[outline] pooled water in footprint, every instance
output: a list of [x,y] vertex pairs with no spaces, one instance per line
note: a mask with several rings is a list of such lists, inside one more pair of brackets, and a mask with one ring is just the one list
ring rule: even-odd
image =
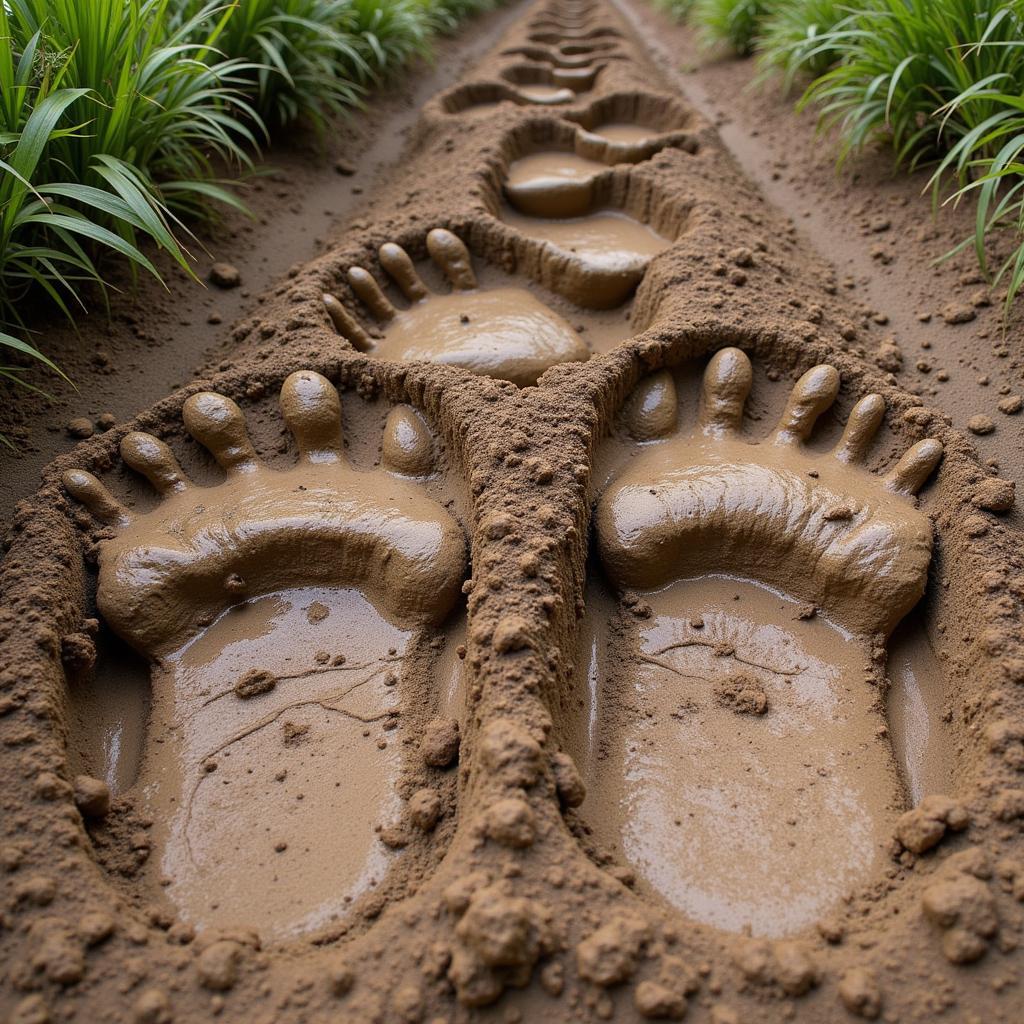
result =
[[383,328],[383,337],[375,340],[333,295],[324,298],[337,330],[359,348],[382,358],[397,360],[424,360],[464,367],[472,372],[512,381],[521,386],[533,385],[546,368],[559,363],[587,360],[590,353],[576,331],[566,320],[524,289],[507,287],[479,289],[468,252],[462,242],[450,232],[436,228],[428,234],[427,245],[432,258],[449,280],[454,291],[445,295],[431,293],[420,279],[406,251],[388,242],[380,250],[380,262],[411,304],[404,310],[393,305],[369,272],[356,266],[348,272],[349,285]]
[[522,96],[534,102],[551,102],[557,99],[567,99],[572,95],[565,87],[550,85],[520,85],[518,90]]
[[604,210],[583,216],[557,219],[543,219],[526,216],[509,209],[503,212],[503,221],[523,234],[550,243],[558,248],[575,254],[596,270],[618,273],[639,273],[649,261],[672,243],[649,226],[618,210]]
[[679,435],[673,378],[657,373],[642,385],[624,416],[635,439],[644,446],[628,458],[597,504],[595,527],[603,568],[623,600],[599,653],[599,761],[585,808],[595,832],[632,862],[646,885],[695,919],[724,929],[777,937],[809,928],[880,870],[907,795],[890,745],[885,712],[884,640],[925,591],[932,527],[913,500],[942,454],[937,442],[925,440],[912,447],[885,479],[875,477],[860,466],[885,411],[878,395],[857,402],[835,451],[822,455],[804,448],[815,420],[836,398],[840,379],[833,367],[815,367],[798,382],[773,436],[753,446],[739,432],[752,369],[744,353],[725,348],[708,366],[698,430]]
[[153,840],[162,853],[160,871],[171,882],[165,890],[184,920],[208,927],[254,927],[265,937],[280,937],[324,925],[344,915],[347,905],[384,877],[391,856],[378,840],[373,827],[394,815],[400,803],[394,789],[400,766],[400,732],[390,731],[400,710],[402,658],[412,633],[390,624],[357,590],[307,589],[268,595],[224,612],[209,629],[160,662],[153,672],[154,701],[148,749],[139,780],[146,814],[154,820]]
[[634,145],[646,141],[658,133],[649,127],[628,123],[610,122],[591,129],[592,133],[615,143]]
[[607,165],[567,151],[547,151],[528,155],[513,162],[509,168],[507,182],[514,187],[527,185],[537,188],[549,187],[568,181],[582,181],[590,178],[595,174],[607,170]]

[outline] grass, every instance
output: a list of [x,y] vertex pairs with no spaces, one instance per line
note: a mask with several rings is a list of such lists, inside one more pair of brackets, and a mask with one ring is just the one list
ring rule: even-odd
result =
[[358,105],[367,92],[416,57],[428,54],[432,34],[452,31],[462,19],[494,5],[497,0],[0,0],[0,353],[0,378],[39,392],[28,376],[32,364],[64,376],[34,341],[23,320],[27,299],[36,311],[47,303],[72,322],[96,299],[107,301],[114,261],[126,262],[134,271],[160,276],[148,254],[155,245],[189,273],[188,225],[222,204],[242,208],[233,187],[271,133],[302,120],[324,132],[333,118]]
[[759,24],[756,46],[759,64],[765,72],[780,72],[784,89],[788,92],[798,80],[808,75],[815,76],[823,74],[838,61],[840,56],[833,43],[837,29],[851,15],[848,3],[831,0],[782,0],[774,5]]
[[723,44],[737,55],[745,56],[751,53],[762,21],[771,5],[767,0],[695,0],[689,15],[699,26],[704,42],[710,46]]
[[[761,85],[775,74],[786,91],[798,83],[804,91],[796,106],[817,110],[820,128],[838,137],[837,164],[868,148],[890,148],[897,167],[910,171],[931,166],[931,185],[937,201],[975,203],[975,232],[947,257],[973,245],[980,267],[994,284],[1005,284],[1007,309],[1024,286],[1024,0],[654,0],[655,4],[695,23],[705,42],[740,54],[757,53]],[[988,266],[986,241],[1006,226],[1012,226],[1020,239],[1012,254],[994,270]]]

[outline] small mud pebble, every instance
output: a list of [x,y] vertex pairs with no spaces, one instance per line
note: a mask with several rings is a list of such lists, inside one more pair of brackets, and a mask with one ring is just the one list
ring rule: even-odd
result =
[[345,996],[352,990],[356,980],[355,974],[351,967],[343,960],[330,966],[327,973],[328,985],[331,994],[339,998]]
[[278,680],[276,676],[267,670],[255,668],[247,671],[238,679],[234,687],[234,692],[239,698],[246,699],[271,691],[276,687]]
[[92,422],[86,417],[79,417],[68,422],[66,429],[70,436],[77,439],[85,439],[91,437],[94,432],[94,427]]
[[86,967],[85,956],[81,943],[77,941],[65,927],[52,927],[45,934],[32,959],[32,966],[45,975],[48,980],[61,985],[70,985],[78,983],[85,975]]
[[484,871],[474,871],[447,886],[442,895],[445,905],[450,912],[458,916],[465,912],[474,893],[490,884],[490,877]]
[[170,1002],[167,995],[162,989],[154,988],[149,988],[140,993],[133,1006],[134,1021],[138,1024],[170,1024],[172,1017]]
[[84,818],[99,819],[106,817],[110,810],[111,804],[111,792],[107,783],[99,779],[86,775],[78,775],[74,781],[74,797],[75,803]]
[[408,845],[410,837],[405,828],[400,824],[390,824],[380,829],[379,836],[381,842],[390,849],[402,849]]
[[345,176],[353,176],[356,172],[356,167],[347,160],[339,158],[335,161],[334,166],[335,171],[340,175]]
[[434,829],[441,815],[442,808],[441,799],[437,791],[429,788],[423,788],[416,791],[409,800],[407,807],[407,812],[410,822],[417,828],[425,832]]
[[898,346],[892,343],[883,343],[875,353],[874,360],[878,367],[888,372],[896,373],[902,368],[903,362],[903,356],[902,352]]
[[881,1013],[882,999],[878,983],[874,973],[866,968],[855,967],[846,970],[841,977],[838,987],[838,995],[845,1009],[854,1016],[870,1020],[877,1019]]
[[448,970],[448,977],[455,988],[458,1000],[465,1006],[482,1006],[494,1002],[501,994],[507,982],[522,988],[527,982],[533,967],[542,954],[549,951],[547,913],[530,899],[508,895],[497,884],[476,890],[455,930],[457,941]]
[[745,673],[735,673],[725,679],[716,682],[714,689],[716,701],[719,705],[742,715],[764,715],[769,707],[769,699],[763,683],[752,675]]
[[220,288],[227,289],[238,287],[241,283],[241,275],[239,271],[234,265],[224,262],[216,262],[211,267],[208,275],[210,282]]
[[498,801],[487,810],[485,818],[485,831],[488,838],[502,845],[512,848],[526,848],[534,843],[536,836],[536,820],[533,810],[525,800],[515,797],[511,797]]
[[426,724],[420,742],[420,750],[424,763],[430,767],[445,768],[452,764],[458,754],[460,742],[459,726],[457,720],[450,718],[434,718]]
[[971,501],[974,506],[985,511],[998,512],[1005,512],[1013,507],[1015,500],[1015,482],[994,477],[990,477],[983,480],[975,487]]
[[954,325],[962,324],[970,322],[976,319],[977,313],[975,309],[969,304],[952,302],[942,308],[941,313],[942,318],[947,324]]
[[649,937],[649,927],[640,917],[630,914],[620,914],[594,932],[577,946],[577,968],[581,977],[601,987],[616,985],[628,980],[635,972],[642,949]]
[[1024,407],[1024,395],[1016,394],[1007,397],[1001,400],[997,403],[997,407],[1000,412],[1006,415],[1015,415],[1021,412]]
[[571,756],[563,752],[559,752],[552,756],[551,762],[557,794],[562,805],[566,807],[578,807],[584,802],[586,795],[586,788],[576,765]]
[[997,793],[992,803],[993,811],[998,820],[1006,822],[1024,818],[1024,789],[1004,789]]
[[196,967],[200,983],[206,989],[217,992],[227,991],[236,986],[243,950],[240,944],[231,940],[223,939],[214,942],[201,953],[196,962]]
[[967,429],[976,435],[982,436],[990,434],[995,431],[995,425],[991,418],[983,414],[976,414],[967,421]]

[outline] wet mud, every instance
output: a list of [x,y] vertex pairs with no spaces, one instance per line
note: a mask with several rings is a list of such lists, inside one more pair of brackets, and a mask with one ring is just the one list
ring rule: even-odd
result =
[[852,342],[834,268],[801,243],[727,155],[712,128],[671,89],[617,9],[599,0],[544,0],[528,8],[474,72],[424,106],[406,165],[345,234],[267,294],[257,314],[231,327],[232,357],[220,369],[53,462],[38,492],[18,505],[2,568],[0,716],[3,786],[0,1004],[11,1021],[544,1021],[1019,1020],[1024,887],[1024,573],[1019,535],[1006,525],[1014,488],[985,468],[943,411],[902,389]]

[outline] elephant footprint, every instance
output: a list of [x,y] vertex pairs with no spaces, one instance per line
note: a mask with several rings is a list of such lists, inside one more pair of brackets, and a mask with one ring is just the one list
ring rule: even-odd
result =
[[882,397],[870,394],[855,405],[836,449],[823,455],[804,447],[816,420],[836,399],[840,375],[830,366],[816,366],[799,379],[771,439],[752,445],[739,431],[753,372],[745,354],[724,348],[706,368],[698,428],[690,435],[678,434],[675,384],[666,372],[643,384],[628,413],[632,434],[645,444],[603,494],[596,509],[596,535],[604,571],[622,599],[601,670],[601,761],[588,803],[593,821],[609,816],[605,839],[631,861],[648,887],[696,919],[724,929],[777,937],[812,926],[868,880],[885,860],[895,818],[905,809],[905,793],[885,727],[885,640],[924,593],[932,545],[932,526],[913,498],[942,457],[937,440],[917,442],[883,479],[861,465],[885,412]]
[[525,386],[534,385],[541,374],[552,365],[589,359],[589,351],[574,328],[525,289],[511,287],[479,289],[466,246],[450,231],[435,228],[427,236],[428,253],[450,282],[454,291],[445,295],[433,294],[423,283],[406,251],[394,243],[385,243],[379,250],[380,263],[410,303],[406,309],[396,308],[367,269],[350,267],[347,278],[353,291],[382,327],[383,337],[372,337],[335,296],[325,294],[324,303],[337,331],[360,350],[393,361],[417,360],[444,363]]
[[409,407],[393,408],[385,427],[382,470],[356,471],[342,454],[340,397],[329,381],[312,371],[292,374],[282,386],[280,408],[299,449],[298,463],[287,470],[273,471],[257,460],[241,411],[229,398],[209,392],[189,397],[183,411],[185,427],[217,460],[226,478],[216,486],[198,487],[186,478],[167,445],[149,434],[129,433],[120,444],[123,461],[148,479],[163,498],[153,511],[136,515],[120,505],[95,477],[76,469],[63,477],[67,490],[113,529],[100,548],[97,605],[108,625],[152,662],[152,708],[136,792],[154,823],[153,838],[168,896],[184,919],[200,927],[256,927],[264,936],[282,936],[316,928],[342,916],[349,904],[384,878],[391,857],[377,840],[373,827],[396,810],[403,710],[423,702],[410,659],[422,660],[424,632],[440,626],[457,601],[467,556],[461,527],[417,481],[433,472],[432,440],[423,420]]

